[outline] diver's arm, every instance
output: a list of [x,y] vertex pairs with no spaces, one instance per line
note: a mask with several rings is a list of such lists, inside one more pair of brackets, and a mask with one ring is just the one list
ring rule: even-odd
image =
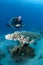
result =
[[9,27],[12,27],[7,23],[6,25]]

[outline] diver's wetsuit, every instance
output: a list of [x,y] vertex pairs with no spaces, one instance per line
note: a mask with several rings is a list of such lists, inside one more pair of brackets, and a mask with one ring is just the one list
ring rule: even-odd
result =
[[[13,18],[10,24],[14,27],[18,28],[22,27],[22,20],[20,21],[18,21],[18,17],[14,18]],[[16,25],[18,24],[21,25],[17,27]]]

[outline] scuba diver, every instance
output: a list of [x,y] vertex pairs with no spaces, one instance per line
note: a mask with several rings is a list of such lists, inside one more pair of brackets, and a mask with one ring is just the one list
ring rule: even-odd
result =
[[8,22],[7,26],[11,27],[15,28],[14,27],[17,29],[18,29],[24,26],[24,24],[22,24],[22,17],[20,16],[16,17],[14,17],[10,19],[9,24]]

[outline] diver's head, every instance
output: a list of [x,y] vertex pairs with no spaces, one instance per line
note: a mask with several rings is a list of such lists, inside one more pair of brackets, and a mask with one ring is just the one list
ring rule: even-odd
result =
[[20,15],[18,18],[18,21],[21,21],[22,17]]

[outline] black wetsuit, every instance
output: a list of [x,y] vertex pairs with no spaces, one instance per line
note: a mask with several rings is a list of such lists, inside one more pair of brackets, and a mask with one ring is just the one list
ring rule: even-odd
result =
[[[14,18],[13,18],[10,24],[14,27],[17,28],[23,27],[22,26],[22,20],[20,21],[18,21],[18,17]],[[18,24],[21,25],[17,27],[16,25]]]

